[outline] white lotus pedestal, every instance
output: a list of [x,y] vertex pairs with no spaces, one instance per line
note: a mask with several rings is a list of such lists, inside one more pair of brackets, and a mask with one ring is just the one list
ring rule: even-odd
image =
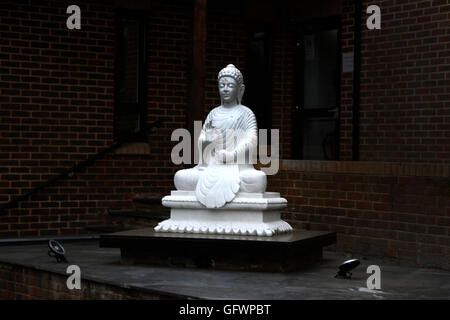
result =
[[170,196],[167,196],[162,199],[162,204],[167,207],[171,208],[170,219],[160,222],[155,229],[156,232],[169,232],[203,234],[232,235],[242,235],[271,236],[284,233],[291,232],[293,228],[287,223],[280,219],[280,212],[287,204],[286,199],[280,197],[279,193],[272,192],[260,193],[238,193],[234,199],[221,208],[215,208],[211,209],[206,207],[197,200],[193,191],[172,191]]

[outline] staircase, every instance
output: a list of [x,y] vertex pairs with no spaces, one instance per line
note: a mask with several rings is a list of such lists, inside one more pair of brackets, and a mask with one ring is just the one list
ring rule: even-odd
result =
[[169,218],[170,214],[170,209],[162,206],[161,201],[162,197],[154,195],[140,195],[132,199],[133,204],[133,208],[127,209],[107,209],[109,224],[103,225],[98,225],[86,227],[86,230],[90,233],[109,233],[127,230],[137,229],[145,227],[147,228],[156,226],[161,221]]

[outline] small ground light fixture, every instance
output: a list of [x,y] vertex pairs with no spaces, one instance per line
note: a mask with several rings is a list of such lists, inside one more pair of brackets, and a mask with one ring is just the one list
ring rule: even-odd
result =
[[336,275],[335,274],[335,278],[339,278],[350,279],[352,275],[351,271],[357,267],[360,263],[361,262],[357,259],[351,259],[342,263],[339,267],[339,269]]
[[50,257],[55,257],[58,263],[63,262],[67,263],[68,262],[65,256],[65,250],[63,246],[58,242],[55,240],[49,240],[48,245],[49,249],[48,254]]

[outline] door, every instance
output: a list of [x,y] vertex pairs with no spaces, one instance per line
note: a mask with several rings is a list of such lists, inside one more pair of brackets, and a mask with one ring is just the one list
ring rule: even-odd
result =
[[294,144],[293,148],[294,158],[300,159],[323,160],[337,160],[339,156],[339,116],[341,59],[340,46],[340,17],[331,17],[333,18],[320,19],[300,25],[298,29],[296,48],[295,79],[295,101],[293,121]]

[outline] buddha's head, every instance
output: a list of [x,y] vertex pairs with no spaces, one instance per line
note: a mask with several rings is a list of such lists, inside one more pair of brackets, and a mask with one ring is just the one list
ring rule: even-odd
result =
[[245,86],[243,82],[243,77],[241,73],[233,64],[229,64],[227,67],[221,70],[218,75],[218,80],[219,92],[221,99],[221,103],[230,105],[235,103],[240,104],[245,90]]

